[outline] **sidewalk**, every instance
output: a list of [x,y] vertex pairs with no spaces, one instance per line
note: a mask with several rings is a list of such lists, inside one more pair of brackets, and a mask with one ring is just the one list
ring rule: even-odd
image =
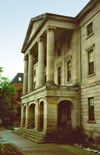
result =
[[0,135],[5,142],[6,140],[6,143],[13,143],[20,151],[24,152],[24,155],[75,155],[75,154],[63,149],[59,147],[59,144],[38,144],[28,140],[24,138],[13,133],[12,132],[11,130],[3,130],[3,128],[0,128]]

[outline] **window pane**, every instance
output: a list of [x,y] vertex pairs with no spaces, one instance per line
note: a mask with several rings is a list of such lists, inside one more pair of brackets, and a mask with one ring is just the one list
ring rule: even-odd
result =
[[68,41],[67,39],[67,48],[68,50],[71,46],[71,37]]
[[61,49],[59,47],[58,52],[58,56],[62,55],[61,54]]
[[90,98],[88,99],[89,105],[89,120],[94,120],[94,98]]
[[93,54],[93,50],[92,50],[88,52],[89,62],[89,75],[94,73],[94,61]]
[[20,77],[18,77],[18,81],[22,81],[22,78]]
[[67,65],[68,65],[67,67],[68,69],[68,73],[67,71],[68,77],[68,81],[71,81],[71,61],[69,61]]
[[58,70],[58,85],[61,85],[61,67],[59,67]]
[[90,35],[93,31],[92,21],[87,27],[87,35]]

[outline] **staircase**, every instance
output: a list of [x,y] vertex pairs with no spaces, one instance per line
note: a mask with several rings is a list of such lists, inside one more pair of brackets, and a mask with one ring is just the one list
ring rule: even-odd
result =
[[58,141],[58,136],[56,135],[49,135],[51,134],[45,135],[41,132],[36,132],[32,129],[19,128],[21,129],[16,129],[12,131],[12,132],[17,134],[23,137],[28,139],[29,140],[33,141],[39,144],[42,143],[57,143]]

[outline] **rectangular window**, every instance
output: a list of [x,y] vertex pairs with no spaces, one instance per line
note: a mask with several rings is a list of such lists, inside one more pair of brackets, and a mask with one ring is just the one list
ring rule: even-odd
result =
[[90,121],[94,121],[94,98],[92,97],[93,98],[88,98],[88,102],[89,112],[89,119]]
[[71,81],[71,62],[70,60],[67,64],[67,80],[68,82]]
[[20,77],[18,77],[18,81],[22,81],[22,78]]
[[93,26],[92,21],[87,27],[87,36],[93,33]]
[[67,40],[67,49],[71,48],[71,38]]
[[34,91],[36,88],[36,80],[34,83]]
[[61,67],[59,67],[58,70],[58,85],[61,85]]
[[93,49],[89,51],[88,54],[88,59],[89,65],[88,63],[89,67],[88,65],[89,71],[89,75],[93,74],[94,72],[94,66],[93,53]]
[[34,70],[34,76],[36,76],[36,70]]
[[62,55],[61,54],[61,49],[59,47],[58,52],[58,56]]

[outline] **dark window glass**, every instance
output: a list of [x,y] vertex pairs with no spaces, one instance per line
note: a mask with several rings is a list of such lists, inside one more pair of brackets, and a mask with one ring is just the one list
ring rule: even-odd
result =
[[36,76],[36,70],[34,70],[34,76]]
[[89,120],[93,121],[94,119],[94,98],[93,97],[88,99],[89,109]]
[[67,40],[67,48],[68,50],[71,46],[71,38]]
[[61,67],[59,67],[58,70],[58,85],[61,85]]
[[59,47],[58,52],[58,56],[62,55],[61,54],[61,49]]
[[68,74],[67,72],[68,78],[67,82],[68,80],[68,82],[71,81],[71,62],[70,60],[67,64]]
[[87,27],[87,35],[90,35],[93,31],[93,26],[92,21]]
[[94,73],[94,65],[93,54],[93,50],[92,50],[88,52],[89,65],[89,75]]

